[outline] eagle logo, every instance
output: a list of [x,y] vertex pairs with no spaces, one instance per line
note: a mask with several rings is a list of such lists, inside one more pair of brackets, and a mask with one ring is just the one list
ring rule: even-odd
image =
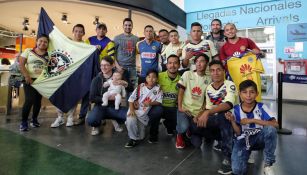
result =
[[55,50],[51,53],[49,61],[46,69],[47,69],[45,76],[49,77],[56,76],[60,74],[65,70],[73,63],[72,59],[69,54],[65,51],[61,50],[57,49],[59,50]]

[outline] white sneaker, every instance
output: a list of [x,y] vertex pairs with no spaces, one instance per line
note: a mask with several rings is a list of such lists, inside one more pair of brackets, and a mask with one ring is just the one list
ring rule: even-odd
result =
[[97,127],[92,127],[91,135],[94,136],[99,134],[99,128]]
[[112,123],[114,127],[114,130],[117,132],[122,132],[123,130],[123,128],[116,122],[118,121],[112,120]]
[[254,164],[255,162],[255,154],[256,152],[255,151],[251,151],[251,153],[249,157],[248,162],[250,164]]
[[264,174],[267,175],[274,175],[273,167],[271,166],[267,166],[265,167],[264,168]]
[[57,117],[57,119],[51,124],[51,128],[56,128],[63,124],[64,124],[64,120],[63,117]]
[[66,123],[66,127],[70,127],[74,125],[73,118],[72,117],[68,117]]

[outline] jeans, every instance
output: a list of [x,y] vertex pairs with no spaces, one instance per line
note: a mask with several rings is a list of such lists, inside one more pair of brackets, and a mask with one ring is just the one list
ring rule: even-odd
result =
[[176,131],[177,115],[177,107],[163,107],[163,116],[161,116],[165,119],[163,123],[168,131],[173,132],[175,129]]
[[28,117],[30,113],[32,107],[33,105],[32,117],[32,121],[37,122],[37,118],[40,111],[41,105],[41,101],[42,97],[37,90],[30,85],[26,84],[24,84],[24,88],[25,100],[22,110],[22,122],[25,123],[28,121]]
[[87,119],[87,123],[92,127],[97,127],[101,125],[101,121],[105,119],[110,119],[115,120],[120,123],[124,123],[126,120],[127,108],[125,107],[120,107],[119,110],[115,110],[114,106],[113,105],[104,107],[98,104],[98,105],[96,104],[93,109],[93,110],[90,111],[88,116]]
[[88,91],[82,99],[80,110],[79,118],[82,119],[80,118],[85,118],[89,108],[90,104],[89,96],[89,92]]
[[161,105],[155,105],[154,107],[153,105],[148,113],[149,119],[150,133],[150,137],[158,137],[159,129],[160,120],[163,113],[163,109]]
[[124,76],[128,82],[129,81],[133,86],[133,88],[136,88],[137,82],[137,76],[136,67],[128,67],[124,68],[125,72],[124,70]]
[[176,130],[178,134],[182,134],[185,133],[193,122],[191,117],[190,117],[186,114],[177,110],[177,121]]
[[277,129],[271,126],[264,126],[264,127],[260,132],[255,135],[251,136],[249,136],[249,142],[250,146],[251,146],[249,150],[246,149],[246,143],[244,138],[239,140],[235,140],[231,159],[232,161],[232,169],[233,173],[238,175],[242,175],[247,173],[247,162],[249,158],[249,156],[252,150],[255,150],[264,149],[264,160],[265,164],[270,165],[272,165],[275,161],[275,155],[274,153],[276,148],[277,138]]

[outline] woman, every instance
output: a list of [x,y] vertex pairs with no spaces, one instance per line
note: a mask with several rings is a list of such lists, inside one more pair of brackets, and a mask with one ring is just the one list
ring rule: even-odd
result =
[[47,64],[49,59],[47,50],[49,42],[49,37],[43,34],[37,38],[36,43],[36,47],[32,49],[28,48],[21,54],[20,59],[20,69],[25,79],[24,86],[25,101],[22,110],[22,121],[20,127],[20,131],[28,131],[28,118],[30,111],[33,105],[32,120],[30,126],[35,128],[40,126],[40,125],[37,119],[41,106],[41,101],[42,97],[37,90],[30,85],[35,81],[35,79],[39,77],[43,70],[43,69]]

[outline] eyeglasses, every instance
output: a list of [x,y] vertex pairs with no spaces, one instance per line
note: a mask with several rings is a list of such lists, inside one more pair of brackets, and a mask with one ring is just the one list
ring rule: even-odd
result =
[[102,64],[99,66],[104,67],[110,67],[112,65],[108,64]]

